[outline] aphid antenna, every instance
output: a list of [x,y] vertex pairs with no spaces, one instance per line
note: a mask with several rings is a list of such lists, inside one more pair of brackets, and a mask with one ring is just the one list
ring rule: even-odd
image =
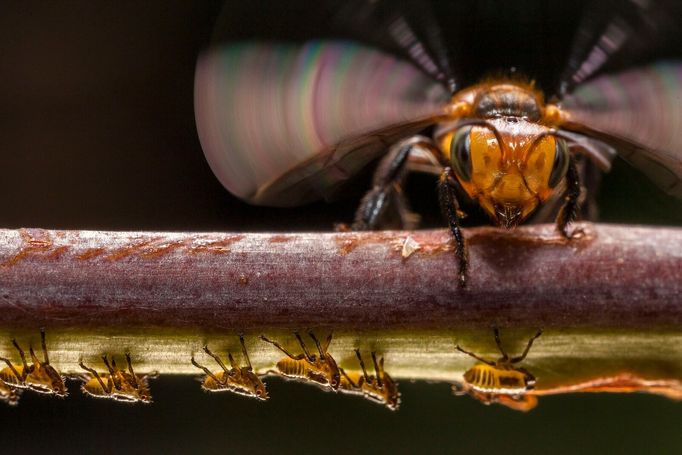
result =
[[26,373],[27,369],[25,368],[22,370],[22,374],[19,374],[19,373],[9,359],[2,357],[0,357],[0,361],[2,361],[6,363],[16,378],[21,382],[23,382],[22,376]]
[[494,334],[494,338],[498,349],[502,355],[501,361],[506,361],[510,360],[508,355],[505,351],[502,345],[500,337],[499,330],[496,326],[493,329]]
[[320,359],[325,357],[326,349],[324,349],[319,341],[312,331],[313,330],[308,330],[308,334],[310,337],[314,342],[317,348],[320,355]]
[[[376,353],[372,350],[371,355],[375,370],[377,384],[381,389],[383,386],[383,382],[381,378],[381,374],[379,366],[376,357]],[[383,362],[383,358],[382,356],[382,360]]]
[[342,374],[351,385],[354,388],[358,388],[361,386],[357,383],[355,383],[345,371],[343,368],[339,368],[340,373]]
[[40,330],[41,342],[41,346],[43,351],[44,359],[44,363],[49,365],[49,361],[48,352],[46,345],[46,339],[45,328],[41,326]]
[[333,337],[333,333],[331,332],[330,332],[325,341],[325,343],[323,346],[323,348],[325,353],[328,352],[329,347],[331,343]]
[[131,357],[129,352],[126,352],[125,355],[127,366],[132,378],[132,385],[136,388],[138,388],[138,384],[137,377],[134,371],[132,364]]
[[458,345],[454,347],[461,352],[470,356],[474,358],[479,361],[491,366],[495,366],[495,362],[490,361],[483,358],[472,352],[466,350],[462,348]]
[[[297,331],[295,332],[294,333],[295,337],[297,338],[306,358],[311,362],[315,362],[315,356],[310,354],[303,340],[298,331]],[[313,332],[309,332],[309,336],[311,333]]]
[[242,353],[246,362],[249,371],[253,370],[252,366],[247,350],[245,346],[244,335],[243,333],[240,333],[239,338],[242,351]]
[[369,376],[366,370],[366,368],[359,349],[356,348],[355,351],[357,357],[361,368],[363,373],[364,380],[369,383]]
[[230,371],[222,361],[219,356],[214,353],[209,349],[207,345],[206,344],[203,348],[204,352],[213,358],[216,363],[223,369],[226,374]]
[[[97,380],[101,387],[103,391],[108,391],[109,394],[112,390],[107,390],[107,388],[102,379],[97,371],[92,368],[86,366],[83,362],[82,357],[81,357],[79,361],[79,366],[88,372]],[[85,377],[83,382],[87,382],[90,378]]]
[[[223,382],[219,379],[207,368],[197,363],[194,357],[194,354],[192,354],[191,361],[192,364],[196,367],[202,370],[208,376],[212,379],[217,383],[219,384],[223,384]],[[203,382],[203,379],[199,379],[199,382]]]
[[20,356],[22,362],[25,369],[28,368],[27,362],[25,356],[25,354],[22,348],[20,347],[15,338],[12,338],[12,343],[17,350]]
[[228,359],[230,363],[232,370],[239,370],[240,368],[239,366],[230,352],[228,352]]
[[535,340],[542,335],[543,331],[542,329],[538,329],[538,330],[534,336],[530,338],[523,352],[520,356],[515,357],[511,359],[511,363],[517,363],[523,361],[529,352]]
[[115,360],[112,355],[112,361],[110,365],[107,354],[103,354],[105,355],[102,355],[102,359],[110,374],[113,376],[115,375]]
[[278,343],[275,341],[269,339],[263,335],[261,334],[259,337],[261,340],[273,345],[286,355],[288,357],[294,360],[300,360],[304,358],[305,358],[305,354],[295,355],[292,354],[283,347]]

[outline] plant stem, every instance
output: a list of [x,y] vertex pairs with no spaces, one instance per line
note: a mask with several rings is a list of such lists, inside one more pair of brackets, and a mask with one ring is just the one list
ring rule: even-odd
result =
[[[466,290],[458,288],[457,265],[447,231],[403,232],[263,234],[59,231],[34,229],[0,230],[0,328],[75,327],[80,329],[103,328],[198,328],[204,330],[253,330],[322,327],[337,330],[357,330],[517,327],[569,328],[680,328],[682,324],[682,229],[585,224],[585,237],[568,242],[561,240],[550,226],[535,226],[508,231],[491,228],[469,229],[466,236],[471,266]],[[401,253],[409,235],[420,247],[406,259]]]

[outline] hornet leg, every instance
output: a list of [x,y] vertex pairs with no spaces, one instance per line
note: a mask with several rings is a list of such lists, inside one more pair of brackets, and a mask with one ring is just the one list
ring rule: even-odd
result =
[[467,256],[463,234],[460,227],[460,221],[458,213],[459,204],[456,198],[455,189],[456,184],[453,176],[453,172],[450,167],[446,167],[441,174],[438,185],[439,199],[442,211],[444,216],[447,220],[452,234],[456,243],[456,254],[459,264],[459,284],[463,289],[466,285],[466,279],[468,264]]
[[430,156],[428,162],[431,167],[440,167],[438,160],[438,150],[431,140],[423,136],[415,136],[399,142],[391,147],[388,153],[381,161],[375,173],[372,188],[363,198],[356,212],[354,222],[352,226],[353,230],[375,230],[389,206],[393,204],[397,210],[403,228],[413,229],[418,221],[418,216],[409,210],[409,206],[402,192],[402,184],[408,171],[408,163],[417,151]]
[[574,158],[571,158],[569,164],[566,176],[566,182],[567,186],[564,205],[562,207],[557,217],[556,224],[556,228],[563,237],[569,240],[579,235],[579,232],[568,233],[567,228],[568,224],[575,220],[578,210],[578,202],[580,195],[580,181],[579,174],[577,170]]

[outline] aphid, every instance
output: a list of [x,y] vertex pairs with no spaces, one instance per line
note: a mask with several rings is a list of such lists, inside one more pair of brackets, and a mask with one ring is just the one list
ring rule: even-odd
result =
[[17,389],[9,386],[0,379],[0,400],[6,403],[11,406],[17,406],[18,402],[21,391],[21,389]]
[[294,333],[303,351],[302,354],[294,355],[289,352],[278,343],[270,340],[261,334],[262,340],[275,346],[287,356],[276,363],[277,372],[286,377],[297,379],[312,383],[326,389],[330,389],[336,391],[340,385],[340,370],[331,354],[329,354],[328,349],[332,339],[332,334],[329,335],[323,346],[315,336],[312,331],[308,333],[315,343],[318,350],[319,355],[310,353],[298,332]]
[[383,404],[391,410],[397,410],[400,403],[400,395],[397,385],[384,369],[384,359],[382,356],[377,363],[375,352],[371,352],[375,375],[369,375],[367,371],[361,355],[359,349],[355,349],[355,353],[361,366],[362,374],[351,372],[347,372],[341,368],[341,384],[338,391],[353,394],[360,394],[373,401]]
[[265,385],[253,370],[245,345],[243,336],[240,336],[240,342],[243,356],[246,362],[247,366],[241,367],[236,363],[231,353],[228,352],[228,357],[231,367],[229,370],[222,361],[219,356],[210,351],[208,347],[204,346],[203,351],[213,358],[223,371],[213,373],[207,368],[198,364],[192,355],[191,363],[196,367],[204,371],[206,376],[202,383],[202,388],[210,392],[229,391],[242,395],[254,397],[260,400],[268,400],[268,395]]
[[[639,39],[655,41],[650,33],[677,28],[679,14],[665,14],[638,2],[627,2],[634,11],[618,14],[614,10],[605,32],[581,34],[556,92],[547,94],[552,104],[532,82],[513,76],[488,79],[467,87],[457,78],[437,23],[429,17],[411,17],[429,9],[423,1],[406,16],[395,2],[352,1],[355,27],[375,36],[386,30],[385,41],[411,58],[411,62],[353,42],[311,41],[302,45],[252,42],[225,43],[203,54],[196,67],[195,106],[198,131],[208,163],[222,184],[235,195],[251,204],[286,207],[338,196],[343,184],[383,153],[372,187],[358,207],[353,228],[370,230],[381,226],[386,216],[395,211],[404,226],[412,227],[415,220],[401,189],[408,171],[438,174],[438,198],[455,242],[459,266],[458,283],[465,286],[468,264],[464,236],[460,228],[462,200],[477,203],[496,225],[512,228],[538,211],[538,220],[555,216],[557,232],[566,240],[574,237],[567,227],[578,215],[582,175],[592,165],[608,171],[616,150],[677,197],[682,197],[682,136],[678,132],[682,126],[682,63],[672,61],[586,80],[608,66],[608,59]],[[428,29],[423,43],[417,30]],[[667,1],[661,8],[680,8]],[[429,136],[419,134],[432,125]],[[595,44],[585,37],[601,37]]]
[[29,352],[33,363],[29,366],[26,360],[25,354],[14,338],[12,342],[21,357],[22,365],[13,365],[9,359],[0,356],[0,361],[4,361],[8,366],[0,371],[0,379],[7,385],[11,387],[30,389],[40,393],[51,394],[64,397],[68,394],[63,378],[57,370],[50,365],[46,345],[44,329],[41,329],[41,344],[44,356],[44,361],[42,362],[37,358],[31,344],[29,348]]
[[536,397],[527,393],[535,388],[536,379],[528,370],[514,365],[524,360],[528,353],[534,341],[543,333],[540,329],[528,342],[521,356],[509,357],[502,347],[498,329],[494,328],[494,333],[496,344],[503,357],[495,361],[486,360],[475,354],[465,350],[457,344],[456,349],[480,361],[464,373],[464,384],[453,384],[453,393],[458,394],[468,394],[486,404],[499,403],[518,410],[528,411],[537,405]]
[[110,364],[106,355],[101,357],[109,373],[99,373],[92,368],[85,366],[82,360],[79,363],[80,367],[89,372],[92,377],[86,377],[81,389],[85,393],[94,397],[101,398],[110,398],[117,401],[151,403],[152,400],[148,383],[148,378],[154,375],[146,375],[136,374],[133,369],[130,354],[125,354],[128,370],[126,371],[118,368],[112,355]]

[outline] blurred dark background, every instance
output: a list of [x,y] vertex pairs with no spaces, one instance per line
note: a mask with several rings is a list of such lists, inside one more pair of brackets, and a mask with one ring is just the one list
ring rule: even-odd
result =
[[[124,230],[275,230],[280,231],[329,230],[335,222],[351,221],[357,198],[287,210],[248,206],[227,193],[214,177],[204,159],[196,133],[193,110],[193,76],[196,57],[211,41],[215,23],[220,23],[216,39],[272,38],[295,39],[343,36],[325,26],[328,10],[310,2],[277,2],[258,0],[243,2],[202,1],[98,2],[76,0],[57,2],[2,2],[0,13],[0,224],[4,228],[29,227]],[[152,383],[156,403],[150,406],[125,406],[82,397],[76,389],[66,401],[25,394],[17,409],[0,406],[2,450],[29,452],[96,451],[106,453],[171,453],[231,451],[296,453],[309,451],[446,452],[471,449],[482,452],[623,453],[682,451],[682,405],[651,396],[570,396],[542,398],[537,409],[526,415],[450,396],[447,385],[402,383],[404,408],[395,415],[363,400],[326,394],[305,386],[271,381],[271,401],[265,405],[229,395],[207,396],[191,378],[165,378]],[[435,8],[465,81],[515,66],[549,89],[563,66],[586,2],[503,1],[458,2],[459,16],[444,15],[438,3]],[[675,225],[682,225],[682,207],[620,160],[604,179],[599,199],[602,221]],[[433,179],[411,178],[408,190],[416,209],[432,224],[438,223]],[[356,186],[358,196],[366,186],[366,175]]]

